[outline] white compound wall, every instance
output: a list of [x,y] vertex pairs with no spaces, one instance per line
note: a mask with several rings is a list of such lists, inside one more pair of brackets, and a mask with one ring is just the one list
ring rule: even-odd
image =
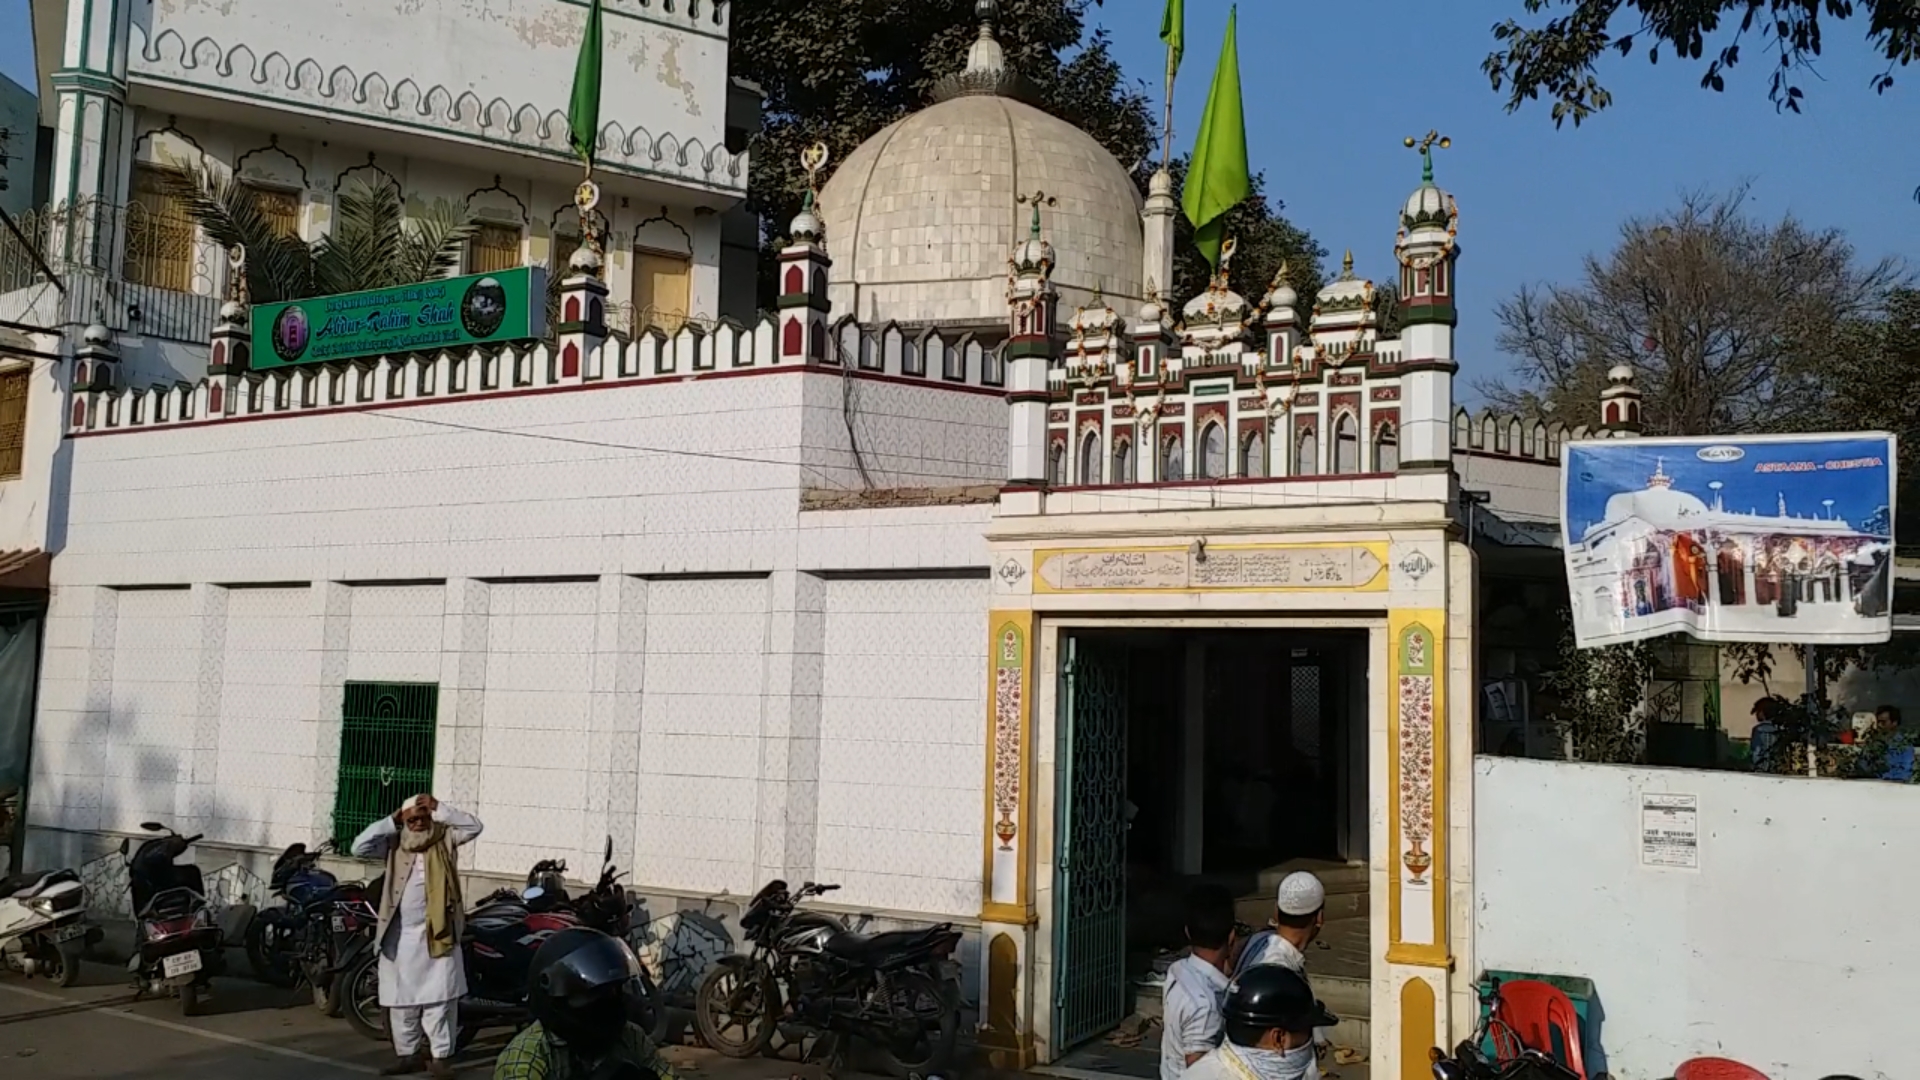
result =
[[[839,902],[867,909],[965,918],[978,912],[985,736],[986,504],[801,513],[800,488],[858,475],[842,416],[842,377],[793,371],[206,422],[76,437],[68,545],[56,563],[30,820],[42,851],[70,851],[80,838],[123,833],[150,817],[209,835],[205,864],[327,836],[334,805],[344,682],[438,683],[435,791],[487,823],[467,865],[480,873],[519,876],[537,858],[565,858],[577,876],[591,876],[606,837],[642,889],[699,896],[749,893],[772,876],[840,882]],[[935,484],[987,479],[1003,460],[975,442],[1004,446],[1004,401],[994,396],[871,381],[854,414],[867,465]]]

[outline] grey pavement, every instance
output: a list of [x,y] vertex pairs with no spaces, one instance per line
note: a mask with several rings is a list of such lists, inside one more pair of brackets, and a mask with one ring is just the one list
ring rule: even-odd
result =
[[[323,1017],[301,993],[276,991],[240,977],[215,979],[215,995],[198,1018],[184,1019],[174,998],[135,1000],[121,966],[89,962],[77,986],[63,991],[47,981],[0,973],[0,1076],[10,1080],[63,1080],[86,1077],[152,1078],[197,1076],[215,1080],[309,1080],[372,1075],[392,1058],[390,1049],[356,1034],[343,1020]],[[671,1047],[665,1052],[686,1080],[822,1080],[820,1069],[774,1058],[734,1061],[696,1047]],[[491,1075],[492,1061],[508,1032],[485,1035],[457,1062],[462,1076],[481,1080]]]

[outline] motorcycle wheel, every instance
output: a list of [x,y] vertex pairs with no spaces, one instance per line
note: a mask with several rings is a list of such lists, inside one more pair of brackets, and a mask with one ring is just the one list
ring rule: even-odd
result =
[[377,956],[370,956],[342,974],[338,980],[344,984],[340,992],[343,1012],[351,1027],[366,1038],[378,1041],[386,1041],[390,1038],[386,1013],[378,1002],[378,985]]
[[879,1048],[882,1061],[889,1073],[895,1077],[926,1076],[945,1073],[952,1061],[958,1035],[960,1003],[950,988],[925,972],[909,971],[892,976],[892,1009],[913,1013],[917,1020],[910,1035],[898,1038]]
[[297,983],[299,975],[296,958],[274,947],[267,937],[269,927],[277,928],[280,921],[271,910],[261,912],[250,922],[245,935],[245,948],[252,974],[256,980],[281,989],[291,988]]
[[200,987],[194,983],[188,983],[178,987],[178,995],[182,1018],[190,1018],[197,1016],[200,1010]]
[[56,944],[50,941],[43,941],[34,952],[35,961],[44,969],[44,976],[61,988],[73,987],[78,978],[80,962],[84,953],[84,945],[77,941]]
[[770,1042],[776,1027],[775,1004],[779,996],[771,974],[759,965],[750,963],[723,963],[712,968],[703,979],[695,997],[694,1016],[696,1029],[704,1045],[728,1057],[743,1059],[761,1054]]

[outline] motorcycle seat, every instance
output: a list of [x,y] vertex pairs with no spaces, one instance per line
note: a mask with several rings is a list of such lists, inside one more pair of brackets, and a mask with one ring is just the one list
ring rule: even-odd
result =
[[49,872],[21,874],[0,878],[0,896],[24,899],[36,895],[54,885],[68,881],[78,881],[80,876],[74,871],[69,869]]
[[929,946],[943,930],[937,927],[923,929],[887,932],[873,935],[863,935],[849,932],[834,935],[824,946],[826,952],[842,959],[870,962],[889,955]]

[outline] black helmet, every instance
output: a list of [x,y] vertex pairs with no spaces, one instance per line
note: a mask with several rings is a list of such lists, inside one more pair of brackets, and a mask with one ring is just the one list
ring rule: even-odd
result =
[[1229,986],[1223,1009],[1223,1019],[1230,1032],[1236,1027],[1262,1031],[1277,1029],[1296,1032],[1333,1026],[1339,1022],[1314,995],[1306,979],[1294,970],[1275,964],[1261,964],[1243,971]]
[[573,927],[553,933],[535,954],[528,971],[528,1001],[530,1011],[545,1029],[565,1042],[592,1049],[610,1044],[622,1035],[627,1021],[629,984],[642,973],[639,962],[629,945],[603,932],[585,927]]

